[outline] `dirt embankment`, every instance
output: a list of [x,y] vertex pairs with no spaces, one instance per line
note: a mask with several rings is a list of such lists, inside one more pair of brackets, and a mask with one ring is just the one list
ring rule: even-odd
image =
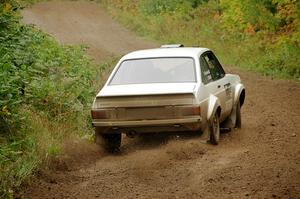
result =
[[[242,110],[243,128],[234,132],[222,134],[221,143],[217,146],[212,146],[202,142],[199,136],[191,135],[167,136],[155,135],[132,139],[125,139],[122,148],[122,153],[118,155],[110,155],[106,154],[93,144],[70,144],[67,153],[69,155],[66,159],[56,163],[56,167],[46,171],[42,171],[29,187],[20,195],[24,198],[300,198],[300,84],[291,81],[273,80],[254,73],[232,68],[225,68],[230,72],[238,73],[245,84],[247,90],[245,104]],[[155,44],[147,42],[136,36],[112,20],[104,10],[95,3],[79,2],[58,2],[41,3],[23,11],[24,22],[33,23],[53,35],[63,43],[83,43],[90,46],[90,54],[99,60],[112,54],[118,55],[137,49],[153,47]]]

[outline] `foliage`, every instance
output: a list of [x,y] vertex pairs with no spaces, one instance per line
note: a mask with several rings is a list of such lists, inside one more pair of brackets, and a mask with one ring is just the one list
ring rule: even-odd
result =
[[148,15],[153,15],[169,12],[188,12],[188,9],[195,8],[202,4],[203,3],[209,1],[207,0],[160,0],[156,0],[150,1],[146,0],[142,0],[139,4],[140,8],[142,12]]
[[0,105],[1,111],[1,117],[8,127],[8,130],[14,127],[10,120],[15,122],[21,116],[18,110],[21,104],[30,104],[38,111],[44,111],[52,117],[58,117],[62,114],[72,111],[80,112],[83,106],[87,104],[93,92],[91,85],[92,77],[88,65],[91,63],[83,56],[83,47],[62,47],[50,37],[39,31],[31,27],[18,24],[11,27],[12,21],[6,20],[8,24],[0,32],[1,54],[0,61],[1,89]]
[[21,24],[18,10],[21,6],[35,1],[0,0],[0,198],[13,197],[13,191],[21,185],[30,175],[50,158],[60,154],[63,141],[68,137],[88,137],[92,133],[90,114],[90,107],[97,88],[101,81],[100,73],[106,70],[114,60],[102,65],[97,65],[85,55],[86,48],[82,46],[63,46],[48,35],[33,27]]
[[291,78],[300,80],[300,61],[299,56],[300,46],[300,2],[296,0],[219,0],[197,1],[185,1],[177,0],[169,1],[155,0],[151,1],[145,0],[136,0],[132,1],[124,0],[118,0],[114,1],[102,0],[101,2],[109,9],[111,13],[127,26],[136,31],[141,35],[150,37],[163,43],[183,43],[187,45],[195,45],[204,46],[215,50],[224,64],[239,66],[258,71],[264,74],[284,78]]

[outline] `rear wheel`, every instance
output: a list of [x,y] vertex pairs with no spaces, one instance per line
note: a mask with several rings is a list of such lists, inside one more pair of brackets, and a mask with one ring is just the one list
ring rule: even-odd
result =
[[98,132],[96,132],[95,138],[96,144],[101,145],[103,146],[106,151],[111,153],[116,152],[118,152],[121,145],[121,133],[120,133],[102,134]]
[[211,144],[216,145],[219,143],[220,135],[220,125],[219,116],[217,112],[216,112],[213,117],[211,121],[210,120],[209,129],[209,138],[210,138],[209,140]]

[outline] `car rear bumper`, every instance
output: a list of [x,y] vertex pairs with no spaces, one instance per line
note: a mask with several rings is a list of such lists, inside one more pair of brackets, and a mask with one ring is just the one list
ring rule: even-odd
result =
[[108,134],[117,132],[128,133],[133,132],[136,134],[152,133],[167,132],[176,132],[195,131],[201,129],[201,124],[202,118],[199,116],[195,116],[193,117],[176,119],[142,120],[119,121],[100,121],[94,120],[93,125],[98,133],[104,134]]
[[197,116],[193,117],[177,119],[169,119],[149,120],[139,120],[119,121],[109,121],[97,120],[93,120],[93,126],[98,127],[132,127],[151,126],[158,126],[163,125],[161,126],[170,125],[181,125],[193,123],[200,123],[202,119],[201,118],[200,116]]

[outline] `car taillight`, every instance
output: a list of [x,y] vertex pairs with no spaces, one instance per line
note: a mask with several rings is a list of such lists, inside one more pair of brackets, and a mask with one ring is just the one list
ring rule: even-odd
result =
[[201,115],[201,108],[199,106],[195,106],[193,107],[183,107],[181,110],[183,116],[190,116],[197,115]]
[[107,119],[109,116],[107,110],[92,110],[91,113],[93,119]]

